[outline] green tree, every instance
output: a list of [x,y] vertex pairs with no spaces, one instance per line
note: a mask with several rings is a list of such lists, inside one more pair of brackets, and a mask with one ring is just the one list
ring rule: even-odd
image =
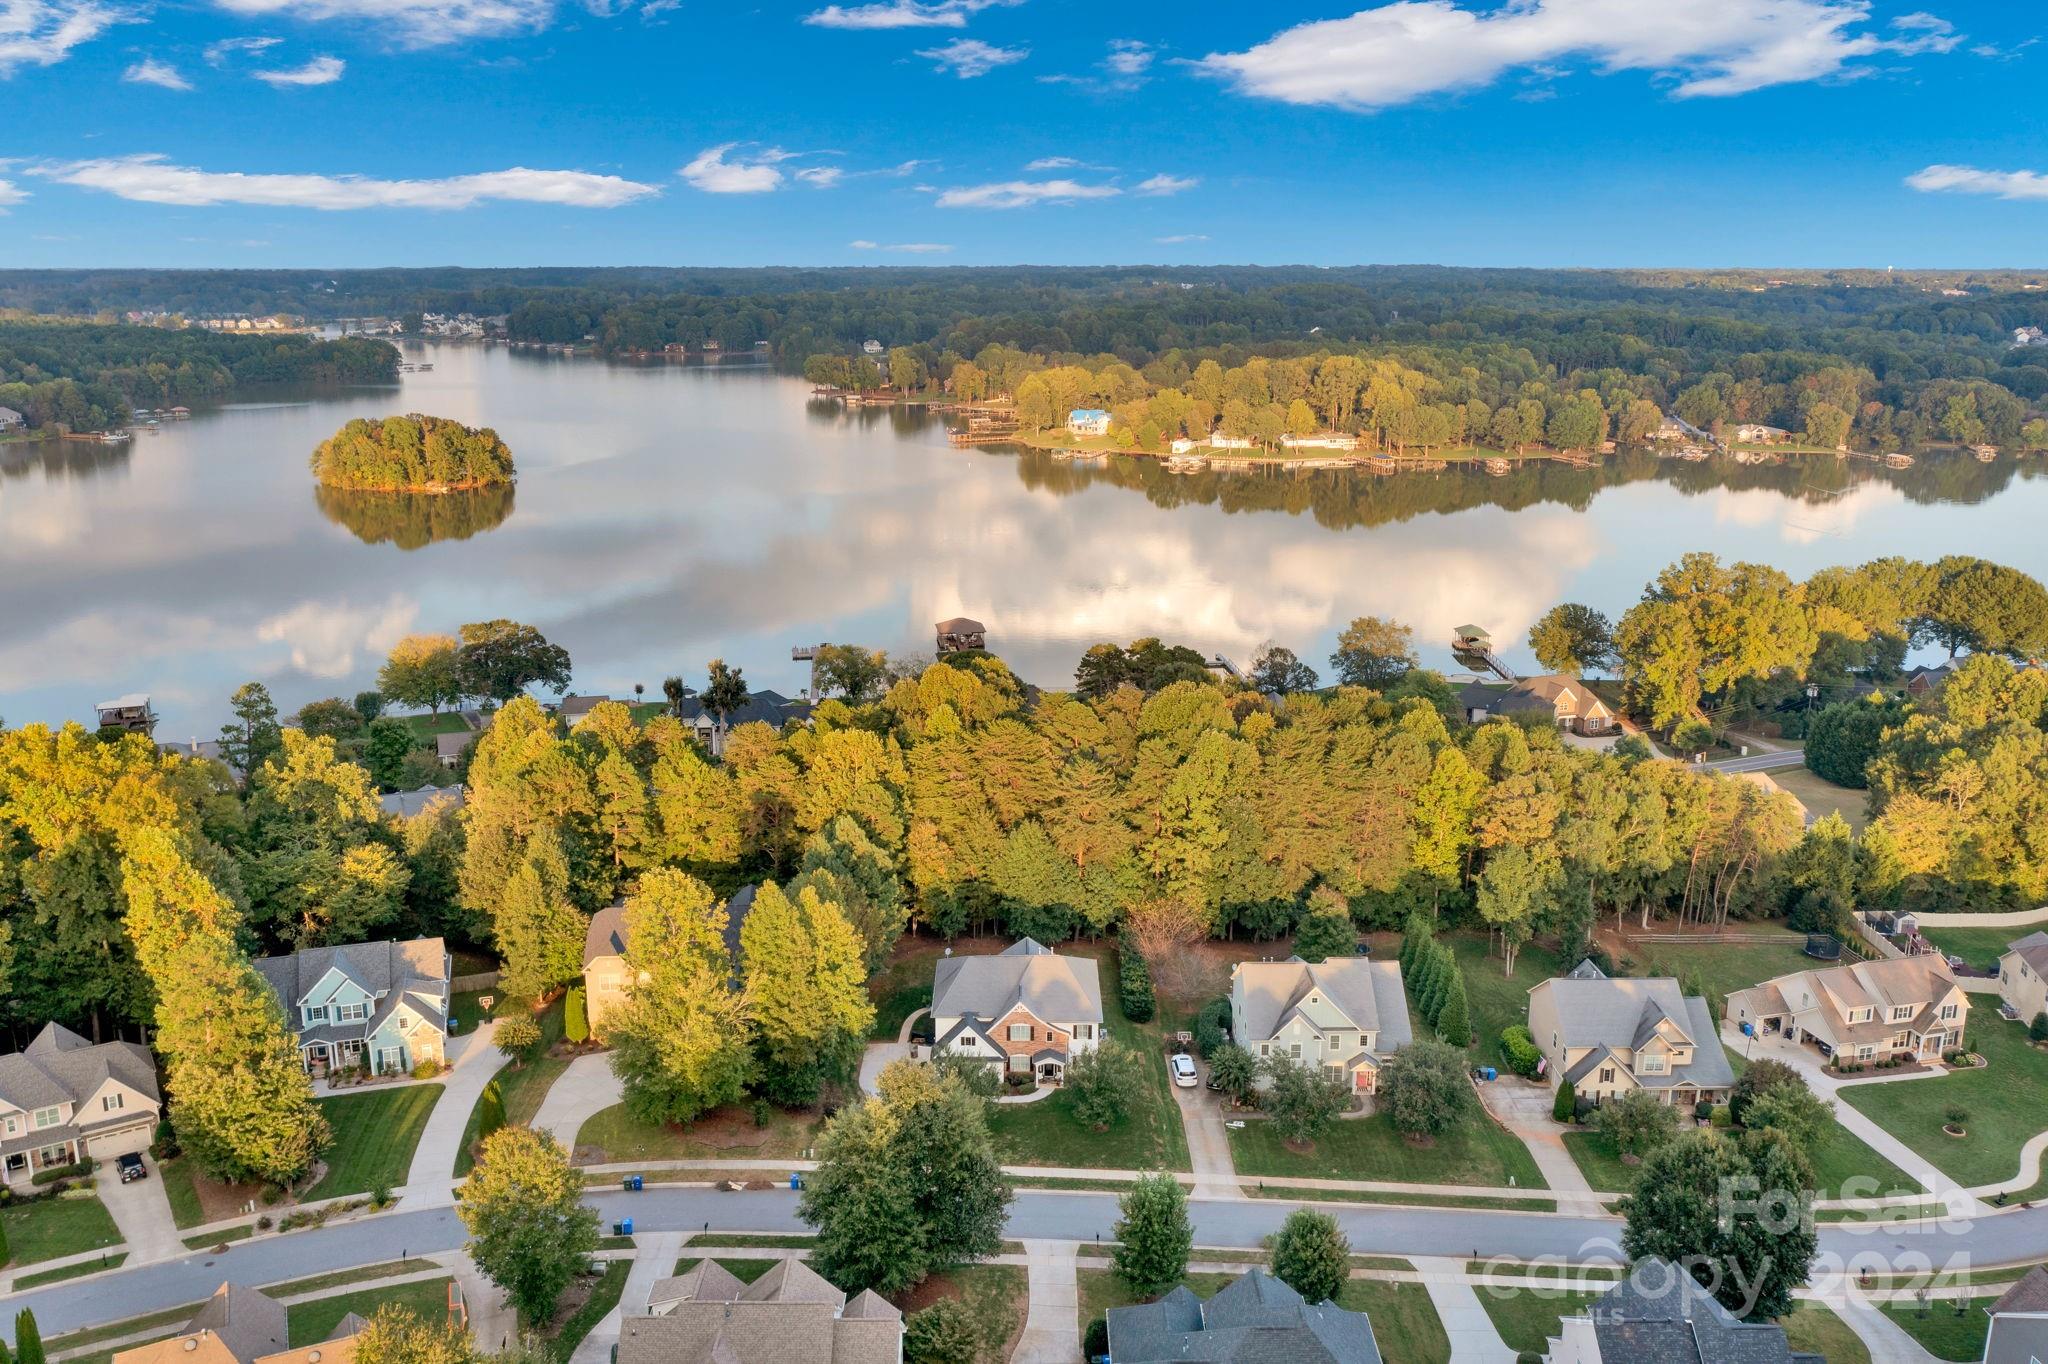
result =
[[251,774],[281,750],[282,740],[276,707],[267,688],[261,682],[248,682],[238,688],[231,697],[231,707],[236,717],[235,722],[222,728],[220,740],[223,759],[240,772]]
[[1896,701],[1875,693],[1868,696],[1828,705],[1814,715],[1809,725],[1804,764],[1818,776],[1834,784],[1860,790],[1869,786],[1867,770],[1871,758],[1878,752],[1884,731],[1903,722],[1906,708]]
[[1254,1092],[1258,1073],[1258,1062],[1246,1048],[1232,1044],[1226,1044],[1215,1049],[1208,1058],[1212,1078],[1222,1091],[1241,1103],[1247,1101]]
[[437,713],[442,706],[457,704],[463,693],[458,662],[458,640],[446,635],[408,635],[398,640],[378,674],[379,690],[392,702]]
[[1466,991],[1461,973],[1452,977],[1452,984],[1434,1024],[1440,1038],[1447,1044],[1462,1052],[1471,1045],[1472,1032]]
[[575,1046],[587,1041],[590,1032],[584,986],[574,985],[567,990],[564,1007],[564,1039]]
[[716,717],[717,736],[722,741],[731,714],[745,706],[750,695],[740,669],[728,665],[721,659],[714,659],[709,663],[707,683],[700,695],[700,702],[706,712]]
[[1432,1039],[1419,1039],[1386,1059],[1381,1069],[1377,1090],[1394,1127],[1411,1140],[1425,1144],[1473,1118],[1477,1108],[1462,1049]]
[[362,761],[379,787],[388,790],[401,789],[406,777],[405,759],[420,748],[410,727],[397,719],[379,718],[369,723],[362,749]]
[[502,1128],[484,1140],[474,1172],[455,1190],[456,1209],[471,1237],[467,1250],[480,1270],[503,1289],[528,1325],[540,1325],[552,1318],[556,1302],[598,1243],[598,1213],[582,1204],[583,1178],[551,1136],[520,1125]]
[[1063,1087],[1072,1097],[1074,1116],[1100,1133],[1127,1116],[1136,1096],[1142,1092],[1146,1083],[1143,1059],[1133,1047],[1117,1038],[1103,1039],[1096,1048],[1073,1055],[1067,1066]]
[[2029,1024],[2028,1031],[2030,1040],[2036,1043],[2048,1042],[2048,1010],[2038,1011]]
[[1550,671],[1576,677],[1587,671],[1605,671],[1613,668],[1619,660],[1614,641],[1612,624],[1603,613],[1580,603],[1563,603],[1548,610],[1529,631],[1528,642],[1539,663]]
[[1576,1112],[1576,1098],[1575,1087],[1571,1079],[1567,1078],[1560,1081],[1553,1104],[1553,1120],[1563,1123],[1574,1121]]
[[537,628],[504,619],[462,625],[456,661],[460,689],[464,695],[489,698],[502,705],[537,683],[559,694],[566,692],[571,680],[571,658],[565,649],[549,642]]
[[431,1325],[402,1304],[388,1303],[380,1307],[353,1339],[353,1357],[357,1364],[488,1364],[516,1364],[518,1351],[498,1356],[483,1355],[474,1345],[468,1332],[450,1323]]
[[1351,956],[1357,951],[1358,934],[1344,897],[1328,887],[1321,887],[1311,896],[1309,910],[1297,932],[1295,951],[1305,962],[1319,963],[1333,956]]
[[1768,1058],[1749,1062],[1731,1089],[1729,1101],[1730,1118],[1738,1127],[1747,1126],[1748,1107],[1753,1102],[1769,1094],[1784,1089],[1803,1090],[1807,1088],[1805,1080],[1796,1069],[1786,1063]]
[[1801,1086],[1782,1086],[1752,1098],[1745,1108],[1743,1128],[1753,1131],[1769,1129],[1779,1131],[1800,1151],[1810,1158],[1819,1144],[1830,1136],[1834,1128],[1834,1105]]
[[1416,665],[1411,627],[1373,616],[1354,619],[1340,635],[1330,661],[1341,682],[1346,685],[1385,689]]
[[1285,1141],[1297,1149],[1308,1147],[1352,1104],[1351,1087],[1345,1076],[1320,1066],[1300,1063],[1284,1056],[1275,1056],[1262,1063],[1269,1085],[1261,1095],[1261,1105]]
[[1851,414],[1832,403],[1820,402],[1808,410],[1804,425],[1804,438],[1808,445],[1830,450],[1841,448],[1846,444],[1852,421]]
[[1607,1099],[1595,1112],[1594,1126],[1611,1140],[1625,1162],[1634,1163],[1675,1136],[1678,1118],[1677,1110],[1650,1091],[1637,1089]]
[[36,1318],[32,1309],[22,1309],[16,1316],[14,1358],[18,1364],[45,1364],[45,1351]]
[[822,1083],[850,1079],[875,1016],[867,990],[862,941],[837,907],[808,886],[789,897],[771,881],[760,886],[741,928],[741,954],[746,997],[758,1041],[762,1087],[769,1097],[787,1105],[814,1102]]
[[1335,1300],[1349,1278],[1351,1247],[1333,1216],[1304,1207],[1291,1212],[1270,1244],[1273,1274],[1294,1289],[1311,1305]]
[[1631,1260],[1655,1255],[1687,1266],[1725,1307],[1752,1320],[1771,1320],[1791,1309],[1793,1290],[1804,1283],[1817,1242],[1812,1219],[1811,1171],[1802,1157],[1777,1133],[1749,1133],[1739,1143],[1714,1130],[1694,1130],[1661,1145],[1645,1159],[1633,1191],[1618,1204],[1626,1223],[1621,1244]]
[[637,981],[621,1006],[607,1014],[606,1031],[613,1071],[621,1078],[628,1111],[640,1122],[685,1122],[742,1096],[753,1071],[753,1029],[746,995],[736,987],[734,966],[724,940],[728,914],[701,882],[671,868],[649,871],[625,905],[626,965]]
[[497,1050],[516,1065],[523,1065],[541,1044],[543,1034],[539,1023],[527,1012],[518,1012],[498,1020],[493,1036],[493,1043]]
[[1256,690],[1264,693],[1283,696],[1316,690],[1319,680],[1316,671],[1297,657],[1293,651],[1269,642],[1253,657],[1248,679]]
[[503,441],[490,428],[471,428],[446,418],[414,414],[377,419],[353,419],[315,449],[310,465],[322,485],[382,492],[442,492],[506,484],[514,478],[513,459]]
[[499,984],[510,997],[536,999],[579,974],[586,920],[569,899],[569,865],[552,827],[545,827],[535,838],[500,896],[495,915],[495,932],[503,960]]
[[836,692],[854,704],[862,704],[874,699],[888,676],[888,661],[885,653],[850,644],[824,645],[819,648],[813,666],[818,678],[822,695]]
[[495,1078],[486,1084],[479,1096],[476,1109],[477,1127],[477,1140],[481,1140],[505,1125],[506,1113],[502,1088]]
[[1117,1244],[1112,1256],[1114,1269],[1136,1293],[1146,1296],[1158,1294],[1178,1283],[1186,1272],[1192,1245],[1192,1226],[1188,1215],[1186,1192],[1172,1174],[1160,1173],[1140,1176],[1119,1199],[1120,1216],[1113,1228]]

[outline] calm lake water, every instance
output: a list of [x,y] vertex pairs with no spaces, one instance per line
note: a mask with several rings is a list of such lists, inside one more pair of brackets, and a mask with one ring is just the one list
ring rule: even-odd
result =
[[[932,621],[964,614],[988,623],[991,644],[1028,680],[1061,687],[1088,643],[1155,635],[1246,660],[1263,640],[1280,640],[1321,668],[1338,630],[1357,614],[1388,614],[1413,624],[1426,663],[1449,669],[1448,629],[1469,619],[1516,643],[1551,603],[1579,599],[1618,614],[1660,566],[1691,548],[1773,563],[1794,574],[1885,554],[1979,553],[2048,578],[2048,461],[1931,456],[1907,471],[1829,460],[1756,468],[1625,457],[1591,471],[1541,463],[1514,474],[1169,475],[1148,461],[1075,468],[1036,454],[950,449],[941,423],[922,414],[813,403],[803,383],[755,369],[613,364],[492,348],[432,345],[407,352],[435,370],[403,375],[401,388],[269,396],[212,410],[121,447],[47,443],[0,452],[0,714],[9,722],[90,720],[92,702],[130,689],[153,694],[166,740],[213,736],[240,681],[264,679],[283,707],[364,688],[397,637],[503,615],[535,624],[574,654],[577,689],[624,695],[678,673],[696,685],[713,655],[741,665],[749,681],[793,693],[808,681],[790,646],[832,640],[928,654]],[[520,464],[516,492],[468,501],[321,498],[306,467],[311,448],[349,418],[419,410],[498,428]]]

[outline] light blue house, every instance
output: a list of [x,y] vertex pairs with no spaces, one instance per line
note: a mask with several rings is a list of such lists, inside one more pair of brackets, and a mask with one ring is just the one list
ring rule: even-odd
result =
[[289,1025],[296,1030],[303,1063],[315,1075],[362,1064],[379,1074],[403,1074],[423,1062],[444,1062],[449,1002],[450,960],[441,937],[395,942],[376,942],[310,949],[287,955],[259,959],[253,963],[279,997]]
[[1102,409],[1072,409],[1067,424],[1071,433],[1083,435],[1109,435],[1112,414]]

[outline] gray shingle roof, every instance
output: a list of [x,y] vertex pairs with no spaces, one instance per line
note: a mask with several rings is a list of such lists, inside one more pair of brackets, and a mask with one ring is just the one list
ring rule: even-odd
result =
[[1691,1278],[1686,1271],[1661,1258],[1652,1257],[1636,1262],[1628,1277],[1593,1303],[1587,1313],[1599,1342],[1602,1364],[1824,1364],[1819,1356],[1792,1353],[1783,1328],[1773,1324],[1741,1322]]
[[1284,962],[1248,962],[1237,964],[1234,988],[1242,984],[1244,1044],[1270,1039],[1310,994],[1319,991],[1362,1031],[1377,1033],[1377,1052],[1384,1054],[1407,1045],[1412,1039],[1406,1000],[1398,963],[1361,957],[1344,957],[1308,964],[1295,957]]
[[2008,944],[2008,950],[2017,953],[2032,968],[2036,975],[2048,978],[2048,932],[2037,931]]
[[996,955],[943,958],[935,969],[932,1013],[934,1018],[971,1017],[988,1020],[1002,1018],[1020,1003],[1048,1023],[1101,1022],[1103,1017],[1098,963],[1093,958],[1059,955],[1027,937]]
[[650,1316],[623,1320],[617,1352],[618,1364],[778,1364],[799,1360],[819,1364],[895,1364],[901,1355],[902,1313],[869,1291],[848,1302],[846,1294],[800,1261],[784,1259],[750,1285],[707,1258],[682,1275],[658,1282],[650,1293]]
[[1189,1361],[1229,1361],[1233,1364],[1381,1364],[1381,1357],[1368,1316],[1327,1303],[1309,1306],[1296,1291],[1261,1269],[1251,1269],[1204,1304],[1185,1287],[1178,1287],[1154,1303],[1110,1309],[1107,1318],[1111,1356],[1120,1364],[1179,1364]]
[[[399,941],[384,941],[305,949],[292,954],[255,959],[253,964],[278,996],[289,1027],[299,1031],[300,1043],[370,1037],[402,1002],[445,1033],[446,1021],[443,1011],[448,985],[448,959],[443,939],[436,937]],[[299,1003],[332,969],[337,970],[378,1001],[363,1022],[333,1023],[299,1030]]]
[[[54,1022],[47,1024],[23,1052],[0,1056],[0,1100],[26,1111],[67,1102],[80,1105],[111,1078],[160,1102],[155,1067],[146,1048],[138,1044],[119,1041],[96,1044]],[[89,1127],[96,1115],[86,1114],[75,1125]],[[131,1120],[138,1115],[123,1111],[115,1120]],[[48,1141],[49,1129],[45,1129],[39,1140]]]
[[465,804],[466,792],[462,786],[437,787],[426,784],[414,791],[389,793],[380,797],[380,807],[384,815],[405,818],[415,816],[435,802],[443,802],[448,809],[459,809]]
[[244,1364],[261,1356],[283,1351],[288,1347],[287,1311],[281,1303],[252,1288],[224,1283],[194,1315],[187,1325],[187,1333],[209,1330]]
[[[596,913],[587,927],[583,953],[583,965],[587,967],[601,956],[624,956],[628,943],[625,915],[625,901],[622,899]],[[741,886],[726,903],[727,921],[723,936],[728,950],[737,965],[739,959],[741,931],[758,889],[756,884]]]

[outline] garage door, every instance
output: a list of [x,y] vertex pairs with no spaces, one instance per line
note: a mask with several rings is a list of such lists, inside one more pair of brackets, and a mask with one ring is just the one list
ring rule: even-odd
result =
[[145,1152],[150,1144],[154,1126],[152,1123],[141,1123],[113,1131],[96,1134],[88,1138],[86,1143],[88,1155],[100,1159],[110,1159],[121,1154]]

